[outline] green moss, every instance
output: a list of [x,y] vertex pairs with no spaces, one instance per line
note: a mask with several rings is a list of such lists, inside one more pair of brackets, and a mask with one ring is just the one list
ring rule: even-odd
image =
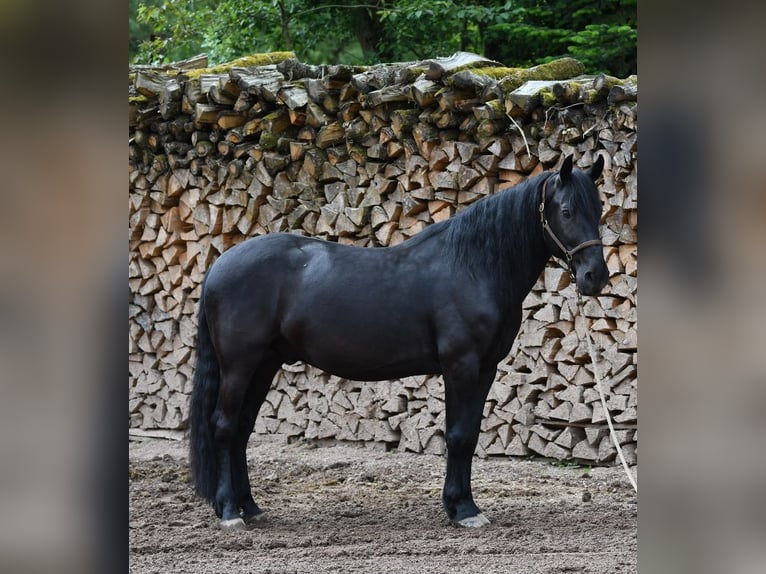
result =
[[585,71],[584,65],[575,58],[562,58],[528,69],[527,71],[537,77],[531,79],[542,80],[551,80],[568,79],[583,74]]
[[601,99],[599,91],[593,89],[589,89],[584,92],[583,101],[587,104],[593,104]]
[[448,74],[453,74],[465,70],[469,70],[475,73],[481,68],[490,69],[490,68],[485,61],[479,60],[480,61],[469,62],[462,65],[458,66],[453,69],[449,70]]
[[556,97],[550,89],[544,89],[539,92],[541,98],[541,102],[543,107],[549,107],[553,106],[556,102]]
[[140,104],[150,101],[150,98],[142,94],[140,94],[133,96],[129,96],[129,103]]
[[427,73],[429,68],[424,66],[412,66],[408,67],[403,75],[403,80],[406,82],[410,82],[416,80],[420,76]]
[[500,99],[491,100],[486,102],[485,105],[493,110],[494,113],[498,114],[498,117],[501,117],[505,115],[505,108],[504,101]]
[[487,67],[483,68],[478,68],[470,70],[477,75],[486,76],[495,79],[500,79],[523,70],[522,68],[496,67]]
[[223,74],[236,67],[252,67],[276,64],[288,59],[297,57],[293,52],[273,52],[265,53],[255,54],[236,59],[232,61],[206,68],[202,68],[186,71],[183,74],[190,79],[196,79],[205,74]]
[[278,142],[278,137],[268,132],[262,132],[259,140],[259,144],[264,150],[271,151],[276,150]]
[[507,93],[512,91],[523,85],[526,81],[537,80],[565,80],[584,74],[584,67],[582,63],[575,59],[566,57],[526,69],[522,69],[503,78],[499,83],[502,89]]
[[390,116],[392,119],[396,118],[404,128],[411,127],[418,121],[418,117],[422,111],[421,109],[398,109],[391,112]]

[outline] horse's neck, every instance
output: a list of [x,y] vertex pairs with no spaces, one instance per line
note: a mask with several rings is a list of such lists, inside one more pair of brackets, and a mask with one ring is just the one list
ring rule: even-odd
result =
[[499,195],[484,199],[470,207],[448,225],[448,232],[440,239],[440,244],[446,245],[446,255],[452,263],[454,272],[464,273],[489,286],[498,297],[498,304],[515,306],[520,303],[531,289],[544,267],[550,255],[550,251],[546,245],[538,213],[540,185],[538,180],[529,182],[516,189],[505,191]]
[[511,199],[517,203],[516,209],[520,216],[517,223],[513,228],[512,232],[515,237],[515,241],[522,242],[525,247],[522,253],[510,250],[505,253],[507,259],[505,267],[509,270],[514,295],[520,299],[524,298],[531,290],[551,256],[550,250],[545,243],[542,226],[539,220],[537,208],[538,204],[538,193],[537,186],[532,186],[518,196]]

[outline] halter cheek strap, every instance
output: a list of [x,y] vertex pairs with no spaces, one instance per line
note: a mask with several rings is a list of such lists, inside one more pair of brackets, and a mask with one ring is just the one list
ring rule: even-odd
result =
[[579,244],[570,250],[566,248],[562,242],[558,238],[548,223],[545,214],[545,201],[547,185],[550,177],[544,181],[542,188],[541,200],[539,207],[540,220],[544,230],[545,230],[554,242],[565,255],[567,259],[568,267],[569,265],[571,274],[571,264],[572,256],[581,250],[591,246],[597,246],[602,245],[602,241],[598,239],[587,240]]

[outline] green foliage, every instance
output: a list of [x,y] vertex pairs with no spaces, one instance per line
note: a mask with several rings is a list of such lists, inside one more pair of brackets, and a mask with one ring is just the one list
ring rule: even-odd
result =
[[186,58],[201,52],[207,53],[211,63],[219,63],[252,53],[294,50],[307,62],[317,62],[325,58],[334,62],[342,62],[344,52],[349,51],[356,60],[360,57],[358,47],[352,46],[354,36],[349,18],[340,9],[322,8],[322,4],[305,0],[265,0],[257,1],[235,0],[146,0],[137,3],[136,11],[131,13],[131,20],[145,25],[140,42],[134,42],[131,36],[131,62],[158,64]]
[[460,50],[482,53],[483,49],[482,27],[488,23],[500,19],[508,2],[488,2],[481,5],[471,2],[459,2],[448,0],[401,0],[394,2],[388,2],[378,11],[380,22],[384,29],[381,47],[384,51],[399,55],[400,60],[434,58],[434,54],[445,56]]
[[[135,20],[138,24],[143,25],[144,37],[140,39],[136,53],[130,56],[135,63],[158,64],[184,59],[201,52],[201,37],[205,24],[199,13],[194,10],[195,0],[148,0],[137,4],[135,16]],[[198,5],[205,3],[197,0]]]
[[571,55],[582,62],[590,71],[607,73],[620,77],[625,77],[636,72],[635,46],[638,32],[627,25],[589,24],[584,29],[572,36],[568,48]]
[[186,58],[204,51],[213,65],[251,53],[290,50],[306,63],[371,64],[381,62],[407,61],[449,55],[458,50],[472,51],[514,67],[534,65],[569,55],[581,60],[589,73],[604,72],[623,77],[636,72],[636,0],[494,0],[480,3],[458,0],[130,0],[130,57],[132,62],[158,64]]
[[565,56],[575,57],[583,63],[588,73],[606,72],[621,77],[636,73],[636,0],[559,0],[551,1],[529,0],[517,0],[508,12],[504,20],[498,19],[488,26],[485,45],[486,55],[512,66],[530,66]]

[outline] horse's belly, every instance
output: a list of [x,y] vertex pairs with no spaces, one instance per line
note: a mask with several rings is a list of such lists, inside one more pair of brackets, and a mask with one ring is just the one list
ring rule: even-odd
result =
[[370,365],[350,365],[344,361],[337,363],[330,362],[326,364],[319,364],[309,363],[327,372],[343,378],[359,381],[380,381],[420,375],[440,374],[440,370],[437,362],[429,360],[416,360],[412,361],[403,361],[394,363]]
[[313,328],[309,327],[288,329],[285,336],[286,355],[295,360],[301,360],[332,374],[355,380],[381,380],[421,374],[435,374],[440,372],[436,348],[430,341],[426,333],[401,327],[394,328],[383,326],[365,325],[350,329],[341,319],[333,323],[327,323],[324,328]]

